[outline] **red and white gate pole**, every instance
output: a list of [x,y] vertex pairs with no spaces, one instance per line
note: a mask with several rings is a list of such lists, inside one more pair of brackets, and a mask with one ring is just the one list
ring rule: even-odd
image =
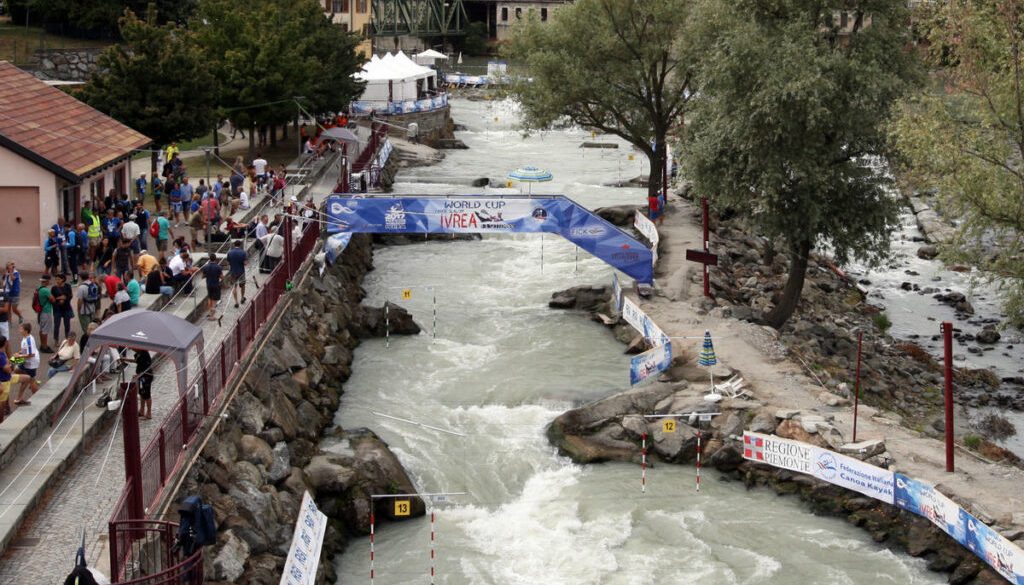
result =
[[701,472],[701,456],[702,446],[701,441],[702,437],[699,422],[696,435],[697,439],[696,466],[696,491],[700,492]]
[[431,585],[435,583],[436,562],[435,539],[435,520],[436,520],[434,511],[431,511],[430,518],[431,527],[430,528],[430,581]]
[[647,457],[647,432],[642,432],[642,447],[641,452],[642,460],[641,464],[642,468],[642,472],[641,483],[642,493],[646,493],[646,479]]
[[373,503],[371,500],[371,508],[369,529],[370,531],[369,535],[370,549],[370,581],[371,585],[374,583],[375,572],[374,570],[375,552],[374,548],[375,530],[375,517],[372,508]]

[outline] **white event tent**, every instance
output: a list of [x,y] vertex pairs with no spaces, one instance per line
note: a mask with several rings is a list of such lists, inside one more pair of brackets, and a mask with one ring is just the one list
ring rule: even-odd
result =
[[354,73],[354,77],[367,83],[359,102],[397,102],[420,99],[431,96],[437,89],[437,74],[435,70],[417,64],[400,50],[397,54],[386,53],[383,58],[374,55],[371,60],[363,65],[361,72]]

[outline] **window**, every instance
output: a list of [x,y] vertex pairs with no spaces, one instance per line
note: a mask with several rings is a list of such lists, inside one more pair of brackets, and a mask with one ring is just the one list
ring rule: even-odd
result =
[[518,20],[522,18],[522,8],[517,7],[515,10],[515,18]]
[[367,11],[368,5],[367,0],[357,0],[356,5],[356,9],[358,13],[365,14]]
[[345,13],[349,12],[349,0],[332,0],[332,12],[337,13]]
[[840,13],[840,29],[846,29],[848,24],[848,14],[845,10]]
[[548,19],[548,10],[546,7],[542,7],[540,10],[541,17],[541,21],[547,21]]
[[501,10],[501,20],[507,22],[508,20],[508,8],[506,7],[502,7]]

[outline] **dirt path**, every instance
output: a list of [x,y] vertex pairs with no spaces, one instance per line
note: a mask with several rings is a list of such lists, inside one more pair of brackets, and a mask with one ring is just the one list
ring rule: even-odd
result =
[[[830,407],[818,399],[824,390],[802,368],[800,364],[788,358],[776,338],[774,330],[747,322],[705,314],[700,309],[702,290],[700,265],[685,261],[685,249],[700,247],[702,238],[699,215],[691,204],[674,198],[670,211],[659,230],[662,241],[656,275],[659,291],[654,298],[638,302],[655,322],[671,337],[701,336],[706,328],[712,332],[718,360],[741,373],[750,384],[756,400],[769,408],[799,410],[835,416],[833,423],[848,441],[852,435],[853,415],[851,406]],[[990,518],[1003,527],[1024,525],[1024,471],[1011,466],[986,462],[960,447],[956,451],[956,473],[946,473],[944,443],[898,425],[899,416],[861,405],[857,439],[884,439],[894,462],[891,469],[941,486],[941,491],[963,504],[977,517]],[[683,348],[693,357],[699,352],[700,340],[674,341],[674,347]]]

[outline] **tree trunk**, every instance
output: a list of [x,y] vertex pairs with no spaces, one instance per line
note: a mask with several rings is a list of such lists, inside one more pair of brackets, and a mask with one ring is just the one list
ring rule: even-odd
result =
[[151,153],[151,170],[150,181],[152,181],[152,178],[157,176],[158,171],[157,167],[158,163],[158,158],[159,154],[157,149],[155,147]]
[[653,153],[648,156],[650,163],[650,167],[648,177],[648,196],[657,196],[661,194],[662,186],[663,171],[667,155],[666,139],[665,135],[655,136],[655,147]]
[[249,127],[249,135],[248,160],[250,161],[255,158],[256,148],[256,124],[252,123]]
[[281,129],[282,131],[281,136],[281,140],[286,142],[288,139],[289,134],[288,133],[288,123],[283,123]]
[[277,126],[278,125],[274,124],[269,126],[269,137],[271,149],[277,146]]
[[766,317],[767,324],[776,329],[780,329],[788,320],[794,312],[800,299],[805,278],[811,245],[810,241],[802,241],[792,246],[790,254],[790,267],[787,281],[783,289],[782,296],[779,302],[769,313]]

